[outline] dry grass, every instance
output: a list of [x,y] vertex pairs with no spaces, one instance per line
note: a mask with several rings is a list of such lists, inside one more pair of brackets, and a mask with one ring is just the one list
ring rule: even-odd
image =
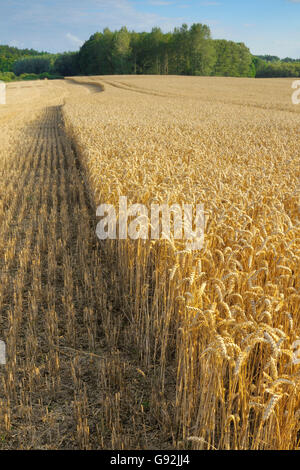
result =
[[[30,103],[25,106],[20,119],[14,94],[2,114],[5,141],[0,154],[0,248],[1,252],[0,335],[8,344],[8,364],[3,373],[0,424],[3,448],[102,448],[299,449],[299,367],[292,363],[292,344],[300,335],[300,249],[298,108],[290,104],[291,81],[181,77],[82,77],[75,80],[86,86],[62,82],[47,84],[48,90],[32,91]],[[181,241],[112,241],[99,243],[95,238],[95,207],[102,202],[118,204],[119,195],[127,195],[130,203],[137,202],[150,206],[151,202],[204,203],[207,218],[204,250],[188,253]],[[104,86],[104,93],[93,93],[87,82]]]

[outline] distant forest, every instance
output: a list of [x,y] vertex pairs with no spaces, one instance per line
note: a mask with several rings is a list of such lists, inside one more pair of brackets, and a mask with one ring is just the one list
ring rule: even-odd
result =
[[50,54],[46,52],[39,52],[32,49],[22,49],[6,46],[0,46],[0,80],[10,81],[20,79],[57,78],[65,76],[84,75],[145,74],[248,77],[300,77],[300,60],[289,58],[281,59],[275,55],[253,56],[244,43],[237,43],[232,41],[212,39],[209,26],[197,23],[189,27],[185,24],[169,33],[163,33],[160,28],[153,28],[151,32],[138,33],[133,31],[128,31],[125,26],[118,31],[112,31],[107,28],[92,35],[83,45],[78,52],[68,52],[61,54]]

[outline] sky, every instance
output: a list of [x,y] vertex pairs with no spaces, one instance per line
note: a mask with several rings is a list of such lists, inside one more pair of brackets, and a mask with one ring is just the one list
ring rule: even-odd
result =
[[253,54],[261,55],[265,54],[276,55],[282,58],[287,57],[300,58],[300,0],[0,0],[0,43],[22,48],[32,48],[40,51],[57,52],[78,50],[85,40],[97,31],[101,31],[106,27],[114,30],[126,25],[129,30],[144,31],[151,31],[152,27],[159,26],[165,33],[182,24],[202,23],[209,25],[213,39],[225,39],[245,43]]

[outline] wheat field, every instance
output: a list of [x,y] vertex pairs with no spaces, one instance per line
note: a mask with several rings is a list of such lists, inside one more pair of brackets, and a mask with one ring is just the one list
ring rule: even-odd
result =
[[[7,104],[0,107],[0,276],[0,338],[7,346],[7,364],[0,367],[0,449],[115,449],[292,450],[300,448],[300,369],[295,359],[295,345],[300,336],[300,164],[298,138],[300,108],[291,103],[291,80],[200,77],[106,76],[9,84],[7,88]],[[203,204],[206,218],[204,245],[201,250],[187,251],[183,240],[98,240],[96,236],[96,208],[102,203],[118,204],[119,196],[127,196],[129,203]]]

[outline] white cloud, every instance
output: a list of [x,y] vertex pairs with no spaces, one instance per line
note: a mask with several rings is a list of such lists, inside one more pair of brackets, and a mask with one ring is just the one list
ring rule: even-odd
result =
[[70,40],[74,45],[81,47],[83,45],[84,41],[83,41],[74,35],[70,34],[72,33],[67,33],[66,36],[66,38]]
[[25,47],[24,45],[25,44],[17,40],[11,40],[8,45],[12,47],[21,48],[21,49]]
[[174,4],[174,2],[172,1],[156,0],[150,0],[148,3],[154,6],[168,6]]
[[221,5],[221,2],[215,1],[204,1],[199,4],[202,6],[217,6]]
[[[20,5],[20,8],[16,9],[11,16],[11,22],[14,24],[20,24],[24,27],[30,27],[34,25],[34,29],[43,25],[47,26],[47,30],[65,26],[70,30],[70,26],[82,30],[87,27],[93,32],[97,30],[100,31],[107,26],[114,30],[126,25],[129,29],[144,30],[150,29],[154,26],[159,26],[164,30],[168,30],[181,24],[185,19],[181,17],[174,17],[170,18],[153,12],[140,11],[137,6],[137,2],[129,0],[85,0],[84,4],[81,0],[66,0],[62,1],[54,0],[52,5],[48,2],[42,3],[38,0],[24,0],[24,3]],[[172,0],[148,0],[154,3],[167,4],[171,6]]]

